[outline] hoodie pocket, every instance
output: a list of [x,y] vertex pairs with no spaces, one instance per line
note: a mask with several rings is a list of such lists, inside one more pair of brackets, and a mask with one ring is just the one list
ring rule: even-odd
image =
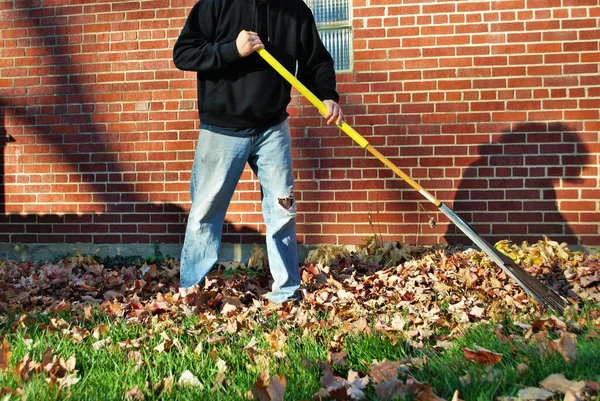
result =
[[267,69],[258,69],[247,71],[240,69],[233,74],[217,81],[206,81],[204,110],[209,113],[230,115],[250,121],[258,122],[280,116],[285,110],[290,100],[289,87],[284,83],[283,79],[276,71]]
[[220,114],[225,112],[226,110],[225,104],[221,100],[222,96],[219,95],[219,91],[221,87],[225,84],[226,80],[225,79],[221,79],[216,82],[212,81],[206,81],[206,96],[204,104],[204,108],[207,112]]

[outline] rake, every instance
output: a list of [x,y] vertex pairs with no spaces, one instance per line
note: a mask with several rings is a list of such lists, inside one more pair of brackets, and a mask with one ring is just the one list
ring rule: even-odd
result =
[[[368,151],[435,206],[485,253],[509,276],[546,309],[554,310],[563,315],[567,301],[553,290],[545,285],[496,249],[481,237],[451,209],[422,187],[382,154],[370,145],[369,142],[344,121],[338,127],[361,147]],[[285,79],[317,108],[322,115],[327,115],[327,106],[307,88],[265,49],[259,49],[258,54]]]

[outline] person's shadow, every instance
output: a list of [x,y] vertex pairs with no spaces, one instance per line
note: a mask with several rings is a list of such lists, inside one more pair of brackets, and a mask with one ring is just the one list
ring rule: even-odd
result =
[[2,103],[0,100],[0,215],[4,215],[6,210],[5,209],[5,186],[6,182],[5,175],[5,149],[9,143],[15,141],[12,136],[8,135],[5,124],[4,112],[2,107]]
[[[481,145],[478,149],[479,157],[464,173],[453,203],[453,209],[459,216],[473,227],[478,234],[492,242],[507,239],[519,244],[523,241],[533,243],[545,237],[572,245],[582,245],[581,236],[590,228],[582,224],[570,226],[569,221],[584,223],[579,213],[586,211],[577,209],[586,207],[586,201],[577,206],[579,186],[590,186],[595,179],[587,180],[581,177],[589,161],[588,147],[581,141],[580,134],[571,130],[567,125],[560,123],[526,123],[515,126],[512,130],[503,132],[493,143]],[[448,244],[470,244],[471,242],[454,224],[450,224],[445,235]]]

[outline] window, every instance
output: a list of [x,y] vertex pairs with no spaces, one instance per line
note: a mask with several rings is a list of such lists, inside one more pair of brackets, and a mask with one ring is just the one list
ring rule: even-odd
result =
[[331,54],[334,60],[335,69],[338,71],[347,71],[351,70],[351,58],[352,32],[350,18],[350,0],[305,0],[306,4],[311,8],[322,40],[325,46]]

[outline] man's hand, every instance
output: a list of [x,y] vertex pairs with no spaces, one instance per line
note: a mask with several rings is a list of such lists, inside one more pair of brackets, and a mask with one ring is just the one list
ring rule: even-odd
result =
[[334,121],[336,125],[340,125],[344,117],[343,113],[340,106],[335,101],[328,99],[323,101],[327,108],[327,115],[324,116],[327,120],[327,124],[332,124]]
[[238,52],[241,57],[246,57],[258,50],[265,48],[257,33],[250,31],[241,31],[236,40],[236,44]]

